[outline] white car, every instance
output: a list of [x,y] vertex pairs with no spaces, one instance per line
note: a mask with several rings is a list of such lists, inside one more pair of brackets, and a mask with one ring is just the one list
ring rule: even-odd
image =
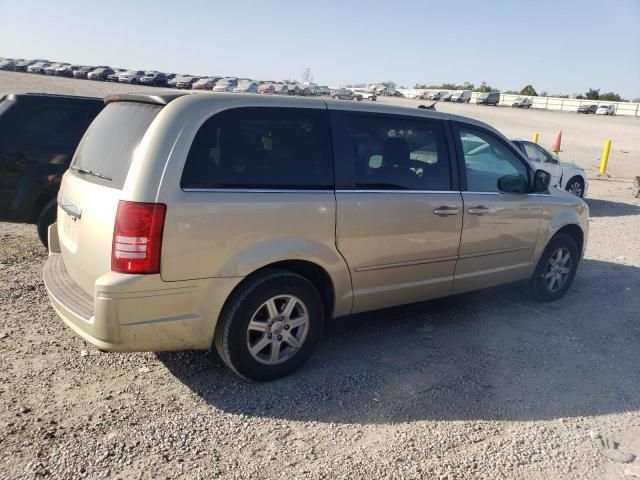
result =
[[563,189],[581,198],[587,195],[588,183],[586,173],[581,167],[572,163],[561,161],[541,146],[528,140],[520,139],[510,139],[516,148],[530,160],[535,168],[545,170],[551,174],[551,180],[550,185]]
[[471,90],[465,90],[461,91],[457,91],[451,95],[451,102],[460,103],[469,103],[471,98],[472,94]]
[[145,76],[145,71],[140,70],[136,71],[134,70],[130,70],[120,74],[118,77],[118,82],[135,84],[139,83],[141,79]]
[[615,106],[614,104],[611,104],[607,105],[599,105],[595,113],[597,115],[614,115],[615,113]]
[[47,69],[51,64],[48,62],[38,62],[28,66],[27,71],[30,73],[36,73],[43,74],[46,67]]
[[363,99],[372,101],[376,101],[377,100],[377,96],[375,92],[364,89],[352,89],[355,94],[361,96],[362,98]]
[[229,78],[224,78],[218,81],[212,90],[215,92],[232,92],[237,87],[238,83],[237,79],[228,77]]

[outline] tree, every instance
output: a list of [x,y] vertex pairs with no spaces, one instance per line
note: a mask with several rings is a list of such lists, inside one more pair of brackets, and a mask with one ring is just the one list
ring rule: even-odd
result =
[[521,95],[532,96],[538,96],[537,92],[531,84],[529,84],[522,88],[520,92]]
[[478,89],[479,92],[486,93],[496,90],[485,82],[482,82],[480,87]]
[[612,92],[607,92],[599,96],[600,101],[601,100],[612,101],[623,101],[620,96],[619,94]]
[[593,100],[598,100],[600,97],[600,89],[594,89],[590,88],[585,94],[586,99]]
[[392,81],[384,81],[380,83],[386,87],[395,89],[396,87],[396,83]]
[[306,84],[310,84],[313,80],[314,78],[312,74],[311,69],[307,66],[302,73],[301,78],[303,83]]

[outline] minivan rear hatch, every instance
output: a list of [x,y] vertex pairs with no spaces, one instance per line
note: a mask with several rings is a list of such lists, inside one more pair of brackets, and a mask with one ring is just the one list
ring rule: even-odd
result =
[[144,103],[132,101],[115,101],[108,104],[91,124],[78,146],[68,171],[64,175],[58,197],[58,234],[61,252],[67,272],[82,289],[93,296],[95,280],[111,270],[111,253],[115,216],[129,170],[138,146],[162,106],[152,102]]

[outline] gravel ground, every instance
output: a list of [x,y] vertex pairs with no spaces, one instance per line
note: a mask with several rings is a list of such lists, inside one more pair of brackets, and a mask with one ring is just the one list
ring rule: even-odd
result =
[[[329,324],[319,348],[306,366],[292,376],[269,384],[251,384],[238,380],[209,352],[117,354],[99,352],[67,329],[48,305],[40,274],[46,253],[38,242],[34,226],[0,223],[0,390],[0,479],[87,478],[416,479],[625,479],[640,471],[640,459],[623,464],[624,454],[640,455],[640,201],[632,199],[629,177],[591,181],[591,229],[587,252],[571,290],[559,302],[543,305],[528,300],[516,289],[506,287],[340,319]],[[510,109],[485,109],[495,115],[559,115],[546,112],[514,112]],[[92,85],[88,82],[21,75],[20,88],[30,79]],[[639,128],[636,119],[620,122],[621,130]],[[7,87],[7,74],[1,74],[0,91]],[[629,138],[630,149],[637,149],[638,139]]]

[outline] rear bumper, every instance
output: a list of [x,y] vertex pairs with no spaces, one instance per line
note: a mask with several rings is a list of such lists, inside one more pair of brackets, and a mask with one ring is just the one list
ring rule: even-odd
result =
[[242,278],[224,278],[171,282],[163,282],[159,275],[128,275],[109,272],[97,279],[92,295],[82,290],[67,273],[61,253],[55,253],[58,243],[52,231],[58,227],[54,224],[50,229],[50,253],[43,270],[43,279],[52,306],[65,323],[76,333],[100,349],[111,351],[154,351],[196,349],[207,349],[211,347],[218,316],[226,298]]

